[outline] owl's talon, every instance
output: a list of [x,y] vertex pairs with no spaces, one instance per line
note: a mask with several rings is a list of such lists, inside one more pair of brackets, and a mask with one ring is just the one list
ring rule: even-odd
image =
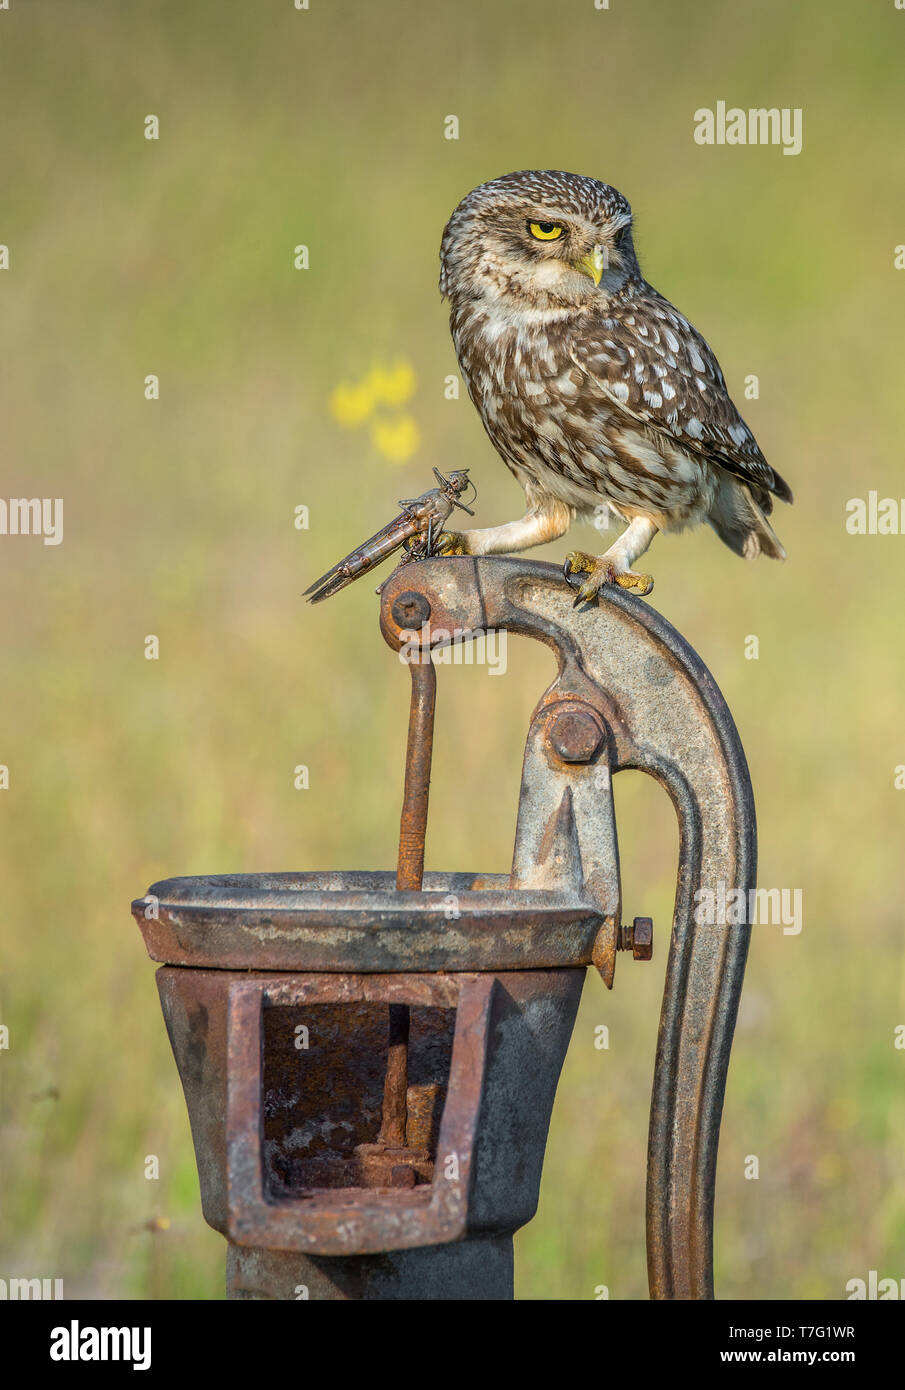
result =
[[[564,578],[571,588],[577,592],[573,607],[593,601],[604,585],[614,584],[643,596],[649,594],[653,588],[653,578],[649,575],[636,573],[630,570],[618,571],[614,562],[604,557],[595,557],[580,551],[572,551],[567,554],[563,567]],[[570,578],[570,574],[588,574],[589,578],[576,589]]]
[[593,573],[598,563],[597,557],[578,550],[574,550],[567,553],[563,566],[563,576],[571,586],[570,574]]
[[574,550],[567,553],[563,567],[566,578],[573,573],[592,573],[598,565],[599,558],[579,550]]
[[470,554],[465,536],[460,532],[446,531],[439,536],[436,545],[437,554],[448,556],[465,555]]
[[615,575],[615,583],[621,587],[642,596],[646,596],[650,594],[654,586],[652,575],[626,571]]
[[598,563],[596,558],[582,551],[570,551],[566,556],[563,566],[563,575],[569,587],[577,593],[572,607],[577,607],[593,598],[598,590],[600,584],[592,579],[577,586],[573,584],[570,575],[575,574],[585,574],[594,575]]

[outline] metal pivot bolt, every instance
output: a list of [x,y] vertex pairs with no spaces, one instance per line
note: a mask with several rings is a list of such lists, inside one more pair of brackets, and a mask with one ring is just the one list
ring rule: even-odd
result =
[[391,610],[393,619],[400,628],[409,630],[418,628],[428,621],[432,612],[430,604],[423,594],[408,590],[399,595],[393,602]]
[[603,736],[603,731],[594,715],[588,710],[569,708],[559,713],[554,720],[549,735],[552,748],[561,760],[568,763],[589,763],[599,749]]
[[617,949],[622,950],[631,950],[635,960],[651,960],[653,953],[653,923],[651,918],[643,917],[635,917],[631,926],[624,925],[620,927]]

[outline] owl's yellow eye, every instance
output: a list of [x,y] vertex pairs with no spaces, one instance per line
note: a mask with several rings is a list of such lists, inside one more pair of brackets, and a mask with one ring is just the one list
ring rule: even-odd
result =
[[563,225],[552,222],[529,222],[528,228],[531,235],[536,239],[544,241],[552,241],[561,238],[564,232]]

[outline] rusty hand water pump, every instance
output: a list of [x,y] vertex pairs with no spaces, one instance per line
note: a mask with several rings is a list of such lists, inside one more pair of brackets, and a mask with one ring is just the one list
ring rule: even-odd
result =
[[[280,873],[168,879],[132,905],[151,958],[189,1112],[206,1220],[228,1240],[227,1285],[230,1298],[505,1299],[513,1294],[513,1233],[535,1213],[550,1114],[587,967],[593,964],[612,988],[617,951],[650,958],[651,922],[623,926],[611,776],[624,768],[647,771],[667,788],[680,821],[680,863],[654,1074],[648,1147],[647,1228],[649,1283],[653,1299],[712,1298],[712,1226],[718,1135],[729,1055],[748,947],[749,927],[695,921],[696,895],[754,886],[756,849],[753,799],[745,759],[732,718],[710,674],[677,632],[658,613],[614,587],[581,612],[554,566],[513,558],[432,558],[397,570],[381,589],[380,626],[389,647],[409,653],[412,694],[398,871]],[[436,676],[429,650],[451,635],[495,630],[536,638],[553,649],[560,668],[529,722],[511,874],[423,872]]]

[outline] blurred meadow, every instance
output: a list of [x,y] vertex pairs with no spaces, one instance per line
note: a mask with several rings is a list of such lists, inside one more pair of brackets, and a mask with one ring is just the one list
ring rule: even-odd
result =
[[[407,0],[257,0],[257,4],[15,1],[0,16],[2,159],[0,330],[3,497],[64,498],[64,543],[0,535],[0,762],[10,773],[0,797],[0,1021],[10,1032],[0,1059],[0,1276],[63,1277],[67,1297],[222,1298],[225,1243],[203,1223],[187,1117],[146,954],[128,907],[153,879],[179,874],[394,865],[408,684],[378,633],[373,585],[365,582],[314,610],[300,598],[307,583],[431,482],[431,465],[472,468],[481,525],[521,515],[522,494],[494,453],[467,398],[448,400],[444,382],[457,368],[437,287],[439,234],[456,201],[480,181],[518,167],[565,168],[614,182],[633,202],[642,270],[709,338],[741,410],[797,497],[775,515],[788,563],[739,561],[708,530],[653,542],[654,604],[696,647],[724,692],[746,748],[758,805],[761,885],[803,889],[804,930],[755,927],[726,1100],[717,1193],[716,1278],[721,1297],[841,1299],[849,1279],[905,1275],[905,1053],[893,1041],[905,1019],[904,794],[894,783],[905,754],[904,536],[849,536],[847,499],[903,494],[905,272],[894,261],[905,234],[905,12],[884,4],[623,0],[426,5]],[[554,1112],[538,1216],[515,1240],[520,1298],[646,1298],[643,1203],[647,1113],[677,855],[676,825],[664,793],[636,773],[616,780],[625,916],[653,915],[660,949],[647,970],[620,963],[612,995],[590,974]],[[527,717],[554,670],[548,652],[511,640],[505,677],[476,668],[441,667],[428,868],[508,870]],[[717,104],[803,108],[803,151],[695,144],[693,112]],[[610,1027],[610,1049],[594,1048],[599,1023]],[[160,1180],[144,1178],[149,1154],[160,1158]],[[144,138],[147,115],[159,117],[159,140]],[[566,542],[535,554],[560,561]]]

